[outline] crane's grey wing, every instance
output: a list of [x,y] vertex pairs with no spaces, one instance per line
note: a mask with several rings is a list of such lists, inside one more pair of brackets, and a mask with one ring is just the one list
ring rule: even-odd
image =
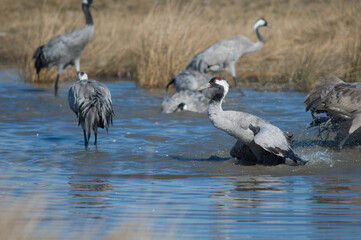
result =
[[259,125],[250,125],[250,129],[255,133],[254,140],[255,143],[260,146],[267,151],[274,153],[274,154],[279,156],[284,157],[286,152],[289,152],[291,149],[289,144],[283,132],[277,127],[267,122],[266,122]]
[[88,80],[88,84],[87,84],[89,95],[89,96],[93,95],[94,96],[95,95],[100,99],[102,100],[102,106],[105,114],[109,114],[113,116],[114,115],[113,110],[111,96],[111,94],[107,86],[104,84],[95,80]]
[[195,74],[195,76],[198,81],[198,85],[197,89],[202,86],[208,83],[213,77],[212,75],[207,74],[196,71]]
[[70,108],[72,109],[74,113],[78,114],[81,106],[91,98],[95,93],[95,88],[96,84],[94,84],[94,80],[81,80],[83,81],[78,81],[72,84],[72,85],[69,90],[68,95],[68,100]]
[[74,113],[78,116],[79,108],[80,104],[85,100],[80,98],[79,97],[79,90],[81,86],[79,82],[74,82],[69,89],[68,94],[68,100],[69,106]]
[[233,36],[219,41],[212,45],[203,52],[203,56],[204,60],[210,65],[215,65],[222,62],[235,62],[252,47],[254,43],[250,41],[247,37],[240,35],[236,36]]
[[186,70],[193,70],[198,71],[203,73],[207,73],[209,70],[209,65],[203,58],[203,52],[201,52],[197,54],[187,63],[186,68]]
[[97,91],[106,101],[111,103],[112,102],[111,98],[111,94],[107,86],[100,82],[93,80],[89,80],[93,89]]
[[64,33],[66,34],[59,35],[51,39],[48,43],[44,45],[43,51],[46,58],[48,62],[53,62],[57,61],[67,54],[68,54],[68,46],[72,41],[71,36],[74,34],[68,33]]
[[344,83],[336,86],[333,89],[330,93],[325,103],[325,104],[328,109],[329,114],[333,115],[337,117],[348,119],[352,118],[352,115],[356,113],[361,113],[361,83]]
[[173,113],[182,102],[185,106],[184,110],[201,113],[206,111],[208,107],[209,99],[206,98],[202,93],[194,91],[186,90],[175,93],[172,97],[168,96],[165,97],[162,103],[162,112],[165,113]]
[[[91,29],[86,28],[84,29],[76,30],[71,32],[62,34],[55,37],[51,39],[48,43],[44,45],[43,51],[46,58],[49,63],[55,62],[64,57],[69,57],[69,58],[78,56],[81,52],[90,39],[92,34]],[[83,34],[87,32],[89,34]]]
[[195,55],[188,63],[186,69],[190,69],[197,70],[201,72],[205,73],[210,70],[216,72],[221,70],[228,66],[231,63],[236,61],[244,54],[253,50],[254,43],[250,41],[247,37],[240,35],[232,36],[228,38],[219,41],[211,45],[203,51]]
[[213,76],[193,70],[185,70],[180,72],[175,76],[175,83],[177,91],[188,90],[196,90],[200,87],[207,83],[212,77]]
[[304,105],[306,106],[306,111],[310,110],[317,113],[324,112],[326,111],[325,104],[324,102],[326,98],[330,92],[336,85],[344,83],[342,80],[333,75],[329,75],[331,76],[325,76],[320,78],[312,90],[309,92],[304,101]]
[[198,71],[189,70],[185,70],[180,72],[175,76],[175,83],[176,89],[177,91],[188,90],[196,90],[198,85],[196,75],[195,77],[195,73]]
[[97,113],[96,114],[100,117],[98,125],[99,126],[108,130],[109,124],[111,124],[114,113],[112,105],[111,95],[109,89],[103,84],[94,80],[81,80],[83,81],[78,81],[72,85],[70,89],[69,88],[68,99],[70,108],[74,111],[79,118],[79,124],[84,119],[85,119],[91,109],[95,109]]
[[338,119],[353,120],[349,131],[351,133],[358,129],[361,125],[361,83],[344,83],[338,85],[333,88],[328,97],[325,104],[328,110],[328,114],[334,118]]
[[98,112],[101,118],[99,126],[103,128],[105,127],[107,132],[110,124],[113,124],[113,120],[114,113],[112,104],[111,95],[109,89],[102,83],[98,82],[94,80],[93,82],[95,86],[94,87],[96,94],[98,97],[100,105],[99,106],[100,110]]

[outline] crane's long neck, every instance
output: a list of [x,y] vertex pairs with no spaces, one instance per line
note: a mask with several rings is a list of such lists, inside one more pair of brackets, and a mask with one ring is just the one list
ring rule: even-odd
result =
[[86,4],[82,4],[82,9],[84,13],[86,21],[86,25],[93,25],[94,23],[93,24],[93,19],[89,9],[89,6]]
[[259,27],[261,26],[256,26],[254,29],[255,32],[257,36],[258,40],[257,42],[253,44],[253,47],[248,51],[251,52],[257,51],[260,50],[263,46],[263,39],[260,33],[259,32]]
[[257,36],[258,40],[259,43],[260,41],[263,45],[263,39],[259,32],[259,26],[256,26],[254,29],[255,32]]
[[214,126],[217,128],[218,128],[222,129],[221,122],[222,122],[222,118],[223,110],[222,108],[223,96],[219,96],[222,97],[221,99],[217,98],[217,95],[211,99],[209,105],[208,110],[208,114],[209,118]]

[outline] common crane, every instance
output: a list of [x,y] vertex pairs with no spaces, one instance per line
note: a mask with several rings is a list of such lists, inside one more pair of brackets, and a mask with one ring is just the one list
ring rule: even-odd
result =
[[254,163],[270,165],[282,164],[299,165],[303,165],[307,162],[298,157],[292,150],[287,136],[277,127],[263,119],[245,112],[229,111],[223,111],[222,107],[222,103],[229,90],[229,84],[224,78],[216,77],[210,80],[206,85],[202,86],[199,90],[206,88],[210,88],[213,94],[208,107],[208,115],[210,120],[215,127],[227,133],[238,140],[238,143],[242,143],[249,153],[252,153],[252,159]]
[[68,94],[68,99],[69,105],[73,112],[77,115],[78,119],[78,125],[81,125],[84,135],[85,146],[87,147],[91,134],[93,130],[95,138],[94,145],[97,145],[97,127],[105,128],[107,132],[109,127],[112,123],[112,119],[114,115],[112,104],[111,95],[108,88],[103,84],[95,80],[89,80],[87,74],[83,72],[78,72],[78,79],[70,88]]
[[[321,130],[336,131],[335,142],[341,150],[346,143],[353,143],[351,142],[359,143],[361,140],[361,136],[358,130],[361,126],[361,83],[356,82],[354,83],[346,83],[340,79],[333,75],[320,78],[315,86],[306,97],[304,103],[306,107],[306,111],[310,110],[314,119],[321,128]],[[326,113],[327,117],[322,121],[318,121],[319,117],[314,115],[314,113]]]
[[59,77],[67,66],[71,65],[75,66],[76,71],[79,72],[80,70],[80,57],[83,50],[88,43],[91,39],[93,35],[94,31],[94,25],[93,21],[92,16],[89,10],[93,0],[82,0],[82,9],[84,13],[86,21],[86,25],[83,29],[77,30],[59,35],[49,40],[46,44],[39,47],[35,50],[33,57],[35,60],[35,67],[39,79],[39,74],[42,68],[49,68],[53,66],[57,66],[57,75],[54,88],[55,88],[55,95],[57,95]]
[[268,26],[267,21],[263,18],[259,18],[256,22],[254,26],[254,30],[257,36],[258,40],[257,42],[253,42],[248,38],[242,35],[238,35],[229,37],[219,41],[211,45],[203,51],[195,55],[187,64],[186,69],[190,70],[190,69],[199,71],[203,73],[207,73],[209,71],[213,72],[218,72],[222,70],[227,70],[232,76],[236,86],[237,83],[236,78],[235,64],[237,60],[245,54],[257,51],[261,49],[263,45],[263,39],[259,32],[259,28]]

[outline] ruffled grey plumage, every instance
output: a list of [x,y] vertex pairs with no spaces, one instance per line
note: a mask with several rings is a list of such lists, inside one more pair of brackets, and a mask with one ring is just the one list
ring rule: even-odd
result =
[[361,133],[354,134],[361,126],[361,83],[346,83],[337,77],[332,75],[333,76],[327,76],[320,78],[318,82],[306,97],[304,102],[306,106],[306,111],[310,110],[314,119],[320,119],[313,113],[324,113],[328,114],[326,119],[317,123],[321,128],[322,130],[335,131],[336,135],[335,140],[340,149],[348,142],[361,142]]
[[[209,99],[203,94],[199,92],[195,91],[188,90],[184,90],[176,93],[172,96],[166,96],[164,99],[162,103],[162,112],[165,113],[172,113],[178,111],[184,110],[201,113],[206,112],[208,105]],[[181,108],[179,107],[182,106]]]
[[69,105],[73,112],[77,115],[78,119],[78,124],[81,125],[84,133],[85,145],[87,146],[92,132],[93,130],[95,137],[95,146],[97,143],[97,128],[105,128],[107,132],[109,127],[112,123],[112,119],[114,115],[113,107],[112,106],[111,95],[108,88],[103,84],[95,80],[89,80],[85,73],[80,72],[78,75],[78,81],[73,84],[70,88],[68,94],[68,99]]
[[322,77],[321,77],[312,90],[309,92],[304,101],[304,103],[306,107],[306,111],[310,110],[312,113],[318,113],[325,112],[325,100],[328,95],[337,84],[344,83],[342,80],[333,75]]
[[198,71],[192,70],[183,70],[175,75],[174,80],[173,78],[167,86],[167,88],[172,84],[174,84],[177,92],[185,90],[196,90],[200,87],[208,82],[212,77],[211,75],[203,73]]
[[[307,163],[294,154],[287,137],[285,135],[280,129],[263,119],[248,113],[232,111],[223,111],[222,106],[223,100],[228,92],[229,86],[226,80],[222,78],[213,78],[205,87],[212,89],[213,93],[208,109],[208,116],[214,126],[219,129],[222,130],[235,138],[246,146],[248,154],[252,153],[251,161],[255,161],[259,164],[265,164],[270,165],[286,163],[290,163],[294,165],[302,165]],[[238,151],[243,153],[243,150]]]

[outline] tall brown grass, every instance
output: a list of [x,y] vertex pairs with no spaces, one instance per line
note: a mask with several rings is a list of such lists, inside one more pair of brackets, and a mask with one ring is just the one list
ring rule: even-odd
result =
[[[163,87],[175,73],[184,69],[187,62],[193,55],[215,42],[226,37],[238,34],[244,35],[256,42],[256,37],[253,31],[253,24],[260,17],[265,17],[274,29],[262,28],[260,31],[264,38],[264,46],[260,51],[243,56],[236,64],[237,75],[242,78],[241,84],[248,86],[255,84],[275,88],[289,88],[305,91],[312,87],[319,76],[326,74],[334,74],[348,81],[359,81],[361,73],[361,2],[357,0],[340,1],[336,0],[311,1],[307,0],[234,1],[230,0],[217,1],[197,0],[180,1],[164,0],[155,1],[137,0],[116,1],[105,0],[101,2],[94,1],[99,11],[92,11],[96,27],[94,37],[82,54],[81,69],[88,72],[92,76],[120,76],[127,74],[133,76],[140,87]],[[23,0],[15,1],[5,0],[0,9],[7,14],[0,16],[2,22],[11,19],[8,25],[3,27],[7,35],[0,38],[0,59],[4,60],[9,59],[17,62],[25,78],[30,81],[38,81],[34,73],[31,57],[36,47],[47,42],[53,36],[85,26],[80,6],[80,1],[61,0],[49,1],[43,0],[27,1]],[[41,75],[40,80],[49,81],[55,78],[55,69]],[[63,79],[76,72],[70,68],[64,75]]]

